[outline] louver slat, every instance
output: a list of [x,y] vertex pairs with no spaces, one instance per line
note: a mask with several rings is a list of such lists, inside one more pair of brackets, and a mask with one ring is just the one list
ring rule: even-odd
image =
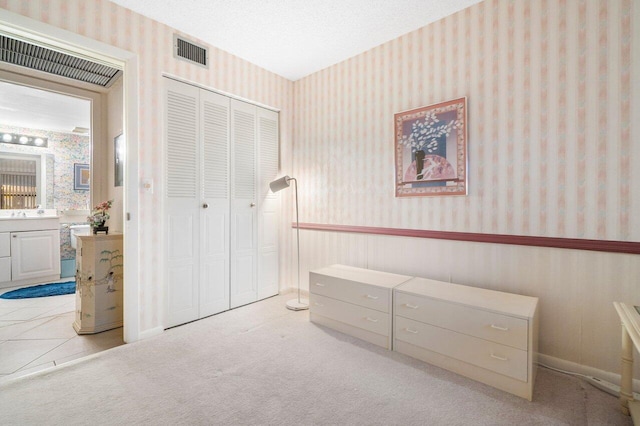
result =
[[259,117],[260,155],[259,161],[260,169],[260,181],[261,197],[272,198],[277,197],[269,189],[269,183],[277,176],[278,168],[278,127],[276,121],[265,117]]
[[255,125],[254,116],[248,113],[236,110],[233,115],[233,126],[235,134],[234,159],[234,197],[240,199],[255,199]]
[[172,198],[192,198],[196,196],[197,187],[196,174],[196,155],[197,151],[196,126],[196,113],[197,104],[196,99],[176,92],[169,91],[167,97],[167,197]]
[[204,142],[204,192],[205,198],[217,198],[224,199],[228,198],[228,145],[227,141],[228,137],[228,108],[208,102],[204,102],[204,121],[203,119],[204,132],[203,136]]

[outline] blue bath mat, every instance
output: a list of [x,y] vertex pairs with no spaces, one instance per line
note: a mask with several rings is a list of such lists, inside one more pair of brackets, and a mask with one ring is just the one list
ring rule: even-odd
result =
[[45,284],[13,290],[0,295],[0,298],[5,299],[18,299],[33,298],[53,296],[71,294],[75,293],[75,281],[68,281],[70,282]]

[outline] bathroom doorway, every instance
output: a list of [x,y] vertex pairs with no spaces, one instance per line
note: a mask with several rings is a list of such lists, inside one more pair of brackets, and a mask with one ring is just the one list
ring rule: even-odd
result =
[[[46,147],[5,143],[0,143],[0,163],[15,166],[18,160],[23,161],[34,159],[34,167],[25,167],[13,174],[34,176],[20,179],[43,209],[54,210],[60,217],[61,282],[73,281],[75,277],[75,250],[71,245],[70,228],[85,224],[93,205],[108,199],[113,201],[111,232],[123,232],[123,188],[116,186],[113,161],[116,157],[112,141],[123,134],[123,86],[120,78],[109,89],[95,92],[83,87],[75,87],[52,77],[19,72],[0,63],[0,110],[10,112],[2,114],[0,120],[0,138],[5,134],[26,134],[47,139]],[[90,335],[78,335],[73,328],[76,306],[75,294],[14,300],[0,300],[0,380],[44,369],[124,343],[122,327]],[[86,166],[91,172],[88,186],[78,186],[75,171],[77,165]],[[30,204],[18,203],[25,208],[31,207],[31,198],[25,198]],[[16,288],[0,288],[0,294]],[[17,178],[10,176],[8,180],[15,183]]]

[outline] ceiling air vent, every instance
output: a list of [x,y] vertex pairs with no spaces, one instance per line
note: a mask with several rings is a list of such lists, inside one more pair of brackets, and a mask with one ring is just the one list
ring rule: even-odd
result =
[[105,87],[109,87],[120,75],[120,70],[66,54],[2,35],[0,35],[0,61],[72,79]]
[[208,68],[208,50],[206,47],[195,44],[184,39],[175,34],[174,35],[174,57],[180,59],[196,64],[203,67]]

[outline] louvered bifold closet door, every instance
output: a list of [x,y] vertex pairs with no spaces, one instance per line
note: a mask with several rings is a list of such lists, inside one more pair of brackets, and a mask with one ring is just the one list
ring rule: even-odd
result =
[[231,268],[230,287],[230,300],[232,308],[256,301],[257,297],[256,269],[257,263],[257,240],[256,147],[256,106],[237,100],[231,99],[231,150],[232,180],[231,219],[230,264]]
[[166,326],[169,327],[195,320],[199,317],[198,295],[199,269],[199,211],[200,191],[198,177],[200,172],[198,161],[199,154],[198,141],[199,118],[198,109],[200,89],[165,78],[165,117],[166,189],[165,193],[166,223],[166,268],[167,292],[166,296],[167,322]]
[[200,97],[201,130],[203,171],[201,179],[202,185],[202,207],[200,219],[200,317],[211,315],[229,309],[229,213],[230,209],[229,198],[229,162],[230,158],[229,135],[229,98],[212,92],[202,90]]
[[257,111],[258,161],[258,193],[259,197],[258,210],[258,272],[257,276],[258,294],[258,300],[278,294],[278,234],[279,198],[283,192],[274,194],[269,188],[269,183],[277,177],[279,153],[279,125],[277,112],[258,107]]

